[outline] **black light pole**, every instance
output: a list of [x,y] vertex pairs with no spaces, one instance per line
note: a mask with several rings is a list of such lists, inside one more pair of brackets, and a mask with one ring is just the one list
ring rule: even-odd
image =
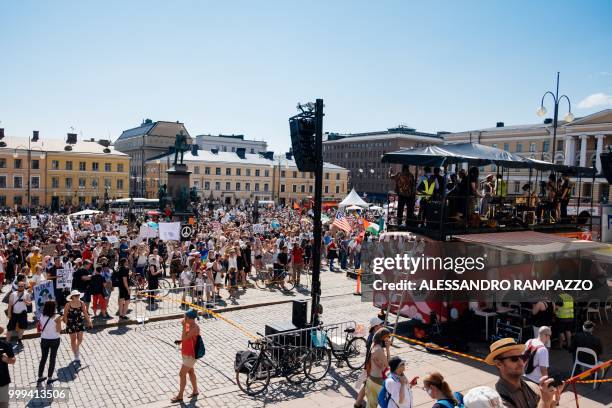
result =
[[559,96],[559,72],[557,72],[556,92],[548,91],[543,95],[540,108],[535,112],[538,116],[542,117],[548,112],[544,106],[544,99],[548,93],[553,97],[554,103],[553,131],[553,139],[552,154],[551,163],[555,164],[556,146],[556,139],[558,120],[558,110],[560,101],[564,98],[567,100],[569,108],[568,112],[564,118],[565,122],[569,123],[574,120],[574,116],[571,112],[571,103],[569,98],[565,95]]
[[319,324],[320,301],[321,291],[320,277],[321,255],[322,223],[321,224],[322,201],[323,168],[322,145],[323,111],[323,100],[317,98],[315,108],[315,185],[314,218],[313,233],[314,241],[312,253],[313,260],[312,275],[312,292],[311,325],[315,326]]

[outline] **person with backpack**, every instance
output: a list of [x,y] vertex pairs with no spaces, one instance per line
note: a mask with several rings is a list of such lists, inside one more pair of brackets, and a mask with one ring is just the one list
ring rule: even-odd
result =
[[550,327],[543,326],[539,328],[539,334],[537,338],[529,339],[525,345],[525,354],[527,357],[527,361],[525,369],[525,377],[534,383],[538,383],[543,376],[549,376],[549,353],[547,348],[547,344],[550,344],[550,339],[552,332]]
[[198,315],[196,310],[191,309],[186,312],[182,321],[182,334],[180,340],[175,341],[175,344],[181,345],[182,364],[179,373],[179,391],[177,395],[171,399],[171,403],[178,403],[183,402],[183,395],[186,384],[186,377],[189,376],[192,388],[192,394],[188,396],[191,400],[199,395],[197,384],[197,380],[194,368],[198,354],[201,354],[201,350],[198,350],[197,344],[201,342],[200,329],[196,321]]
[[413,405],[413,397],[411,389],[416,383],[417,377],[415,377],[410,383],[404,374],[405,368],[405,363],[400,357],[396,356],[389,359],[389,368],[390,372],[383,385],[378,397],[378,408],[411,408]]
[[441,374],[437,372],[433,372],[425,377],[423,381],[424,383],[424,389],[430,397],[436,401],[432,407],[433,408],[455,408],[453,407],[463,408],[463,398],[461,394],[457,392],[453,393],[449,385]]

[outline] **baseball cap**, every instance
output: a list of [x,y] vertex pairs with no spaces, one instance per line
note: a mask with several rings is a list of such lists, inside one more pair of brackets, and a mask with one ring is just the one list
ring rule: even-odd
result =
[[375,325],[380,325],[384,323],[384,321],[377,317],[372,317],[370,320],[370,327],[377,326]]

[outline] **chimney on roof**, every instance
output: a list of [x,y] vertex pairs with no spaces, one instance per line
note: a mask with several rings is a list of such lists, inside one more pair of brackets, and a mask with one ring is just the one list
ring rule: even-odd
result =
[[288,160],[292,160],[293,153],[291,152],[293,151],[288,151],[290,152],[286,152],[285,155],[286,159]]
[[198,154],[199,146],[196,144],[192,144],[191,147],[191,154],[194,156],[198,156]]
[[543,123],[549,125],[547,124],[551,124],[553,123],[553,119],[551,118],[545,118]]
[[153,122],[152,120],[147,118],[148,119],[144,119],[142,124],[144,125],[148,124],[152,124]]
[[504,122],[497,122],[496,124],[496,128],[497,127],[499,128],[504,127]]
[[219,149],[217,148],[211,148],[211,153],[217,155],[219,151]]
[[264,158],[270,160],[274,160],[274,152],[272,151],[266,151],[261,153]]
[[236,148],[236,153],[240,159],[244,159],[246,158],[245,153],[246,155],[246,148],[242,147],[238,147],[240,148]]
[[93,138],[90,138],[90,142],[95,142],[95,138],[91,137]]

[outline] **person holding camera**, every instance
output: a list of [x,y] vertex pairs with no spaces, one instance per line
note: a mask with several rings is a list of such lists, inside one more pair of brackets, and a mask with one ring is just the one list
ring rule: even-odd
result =
[[528,357],[525,353],[525,345],[519,344],[512,338],[503,338],[491,344],[489,354],[484,361],[488,364],[497,367],[499,374],[499,379],[495,386],[496,390],[500,395],[506,407],[521,408],[552,408],[556,406],[559,400],[562,389],[553,385],[554,379],[544,376],[539,379],[538,384],[525,381],[523,378]]

